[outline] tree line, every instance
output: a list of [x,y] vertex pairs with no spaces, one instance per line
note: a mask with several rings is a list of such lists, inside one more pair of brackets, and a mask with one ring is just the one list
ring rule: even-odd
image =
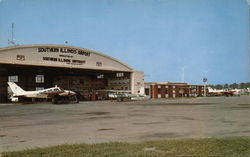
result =
[[250,88],[250,82],[246,82],[248,83],[240,83],[226,84],[221,84],[211,85],[207,85],[209,86],[216,89],[229,89],[227,88],[233,89],[237,89],[235,88],[239,89],[243,89]]

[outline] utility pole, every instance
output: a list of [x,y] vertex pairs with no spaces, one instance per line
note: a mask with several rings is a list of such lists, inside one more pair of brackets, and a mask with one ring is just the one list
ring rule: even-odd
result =
[[204,96],[206,96],[206,87],[208,80],[205,76],[203,79],[204,85]]

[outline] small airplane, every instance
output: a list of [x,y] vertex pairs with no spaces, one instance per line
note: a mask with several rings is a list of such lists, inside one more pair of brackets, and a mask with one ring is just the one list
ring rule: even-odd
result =
[[64,90],[56,86],[51,88],[35,91],[26,91],[24,90],[15,83],[13,82],[8,82],[8,84],[10,88],[13,93],[12,98],[42,98],[46,99],[51,98],[53,103],[55,104],[59,102],[59,100],[64,100],[68,97],[75,97],[75,102],[77,103],[79,102],[75,92],[67,90]]
[[210,87],[208,87],[208,94],[211,96],[234,96],[232,95],[237,94],[237,91],[235,90],[227,90],[229,91],[223,90],[217,90]]

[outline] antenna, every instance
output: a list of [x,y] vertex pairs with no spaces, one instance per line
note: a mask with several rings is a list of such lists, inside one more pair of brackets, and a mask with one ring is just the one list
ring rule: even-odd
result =
[[15,45],[14,32],[14,23],[12,23],[12,32],[11,39],[8,39],[8,44],[11,45]]
[[14,23],[12,23],[12,39],[14,45]]

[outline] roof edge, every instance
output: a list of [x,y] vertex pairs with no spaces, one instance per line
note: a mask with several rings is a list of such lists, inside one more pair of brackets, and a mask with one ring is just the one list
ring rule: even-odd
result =
[[133,68],[126,64],[114,58],[102,53],[103,52],[99,52],[92,50],[88,49],[74,46],[67,45],[63,45],[47,44],[31,44],[29,45],[20,45],[12,46],[1,48],[0,47],[0,51],[8,50],[12,49],[25,48],[42,47],[48,46],[49,47],[56,47],[71,48],[79,49],[89,52],[97,54],[104,57],[112,60],[119,63],[120,64],[121,64],[126,67],[132,71],[133,71]]

